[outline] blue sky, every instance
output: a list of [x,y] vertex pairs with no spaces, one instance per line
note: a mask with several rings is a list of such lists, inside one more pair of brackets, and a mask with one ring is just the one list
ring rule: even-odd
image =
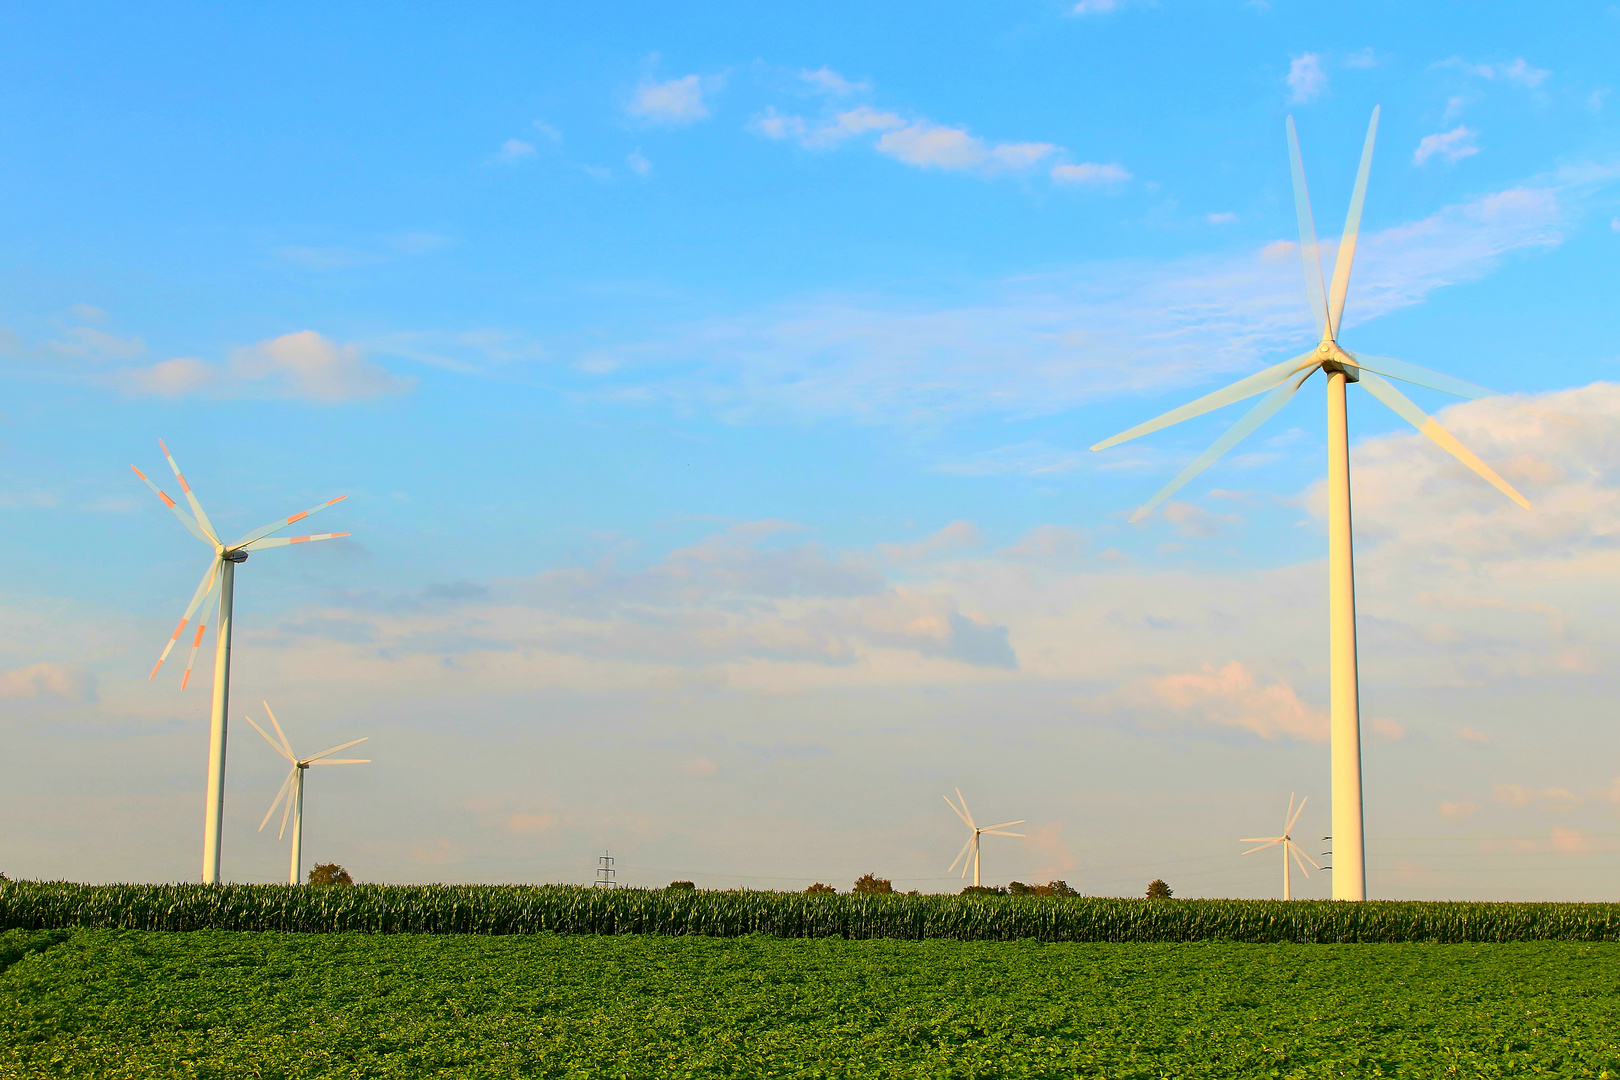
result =
[[[1366,396],[1352,399],[1373,894],[1594,897],[1613,893],[1620,769],[1604,710],[1612,697],[1616,446],[1620,157],[1612,74],[1620,8],[1592,3],[1548,13],[1422,5],[1086,3],[710,10],[429,10],[12,5],[0,18],[14,49],[1,87],[0,566],[0,733],[38,768],[0,799],[9,821],[0,869],[92,879],[190,877],[196,856],[207,690],[145,677],[205,558],[127,470],[159,471],[164,437],[222,528],[239,530],[343,492],[321,524],[353,539],[254,556],[241,575],[234,716],[265,698],[314,741],[370,733],[376,763],[313,786],[309,846],[372,879],[583,880],[597,848],[612,847],[632,880],[793,885],[873,871],[941,890],[955,826],[938,797],[958,785],[991,816],[1028,816],[1037,835],[1009,845],[992,876],[1063,876],[1092,892],[1128,892],[1161,875],[1187,893],[1265,895],[1276,883],[1230,850],[1298,790],[1327,809],[1320,384],[1140,527],[1124,518],[1232,419],[1222,413],[1099,455],[1092,442],[1309,345],[1282,124],[1296,117],[1321,235],[1337,236],[1371,107],[1383,110],[1344,342],[1554,402],[1584,422],[1576,435],[1412,391],[1537,503],[1528,516],[1439,454]],[[274,880],[283,849],[252,831],[280,776],[239,720],[232,735],[226,876]]]

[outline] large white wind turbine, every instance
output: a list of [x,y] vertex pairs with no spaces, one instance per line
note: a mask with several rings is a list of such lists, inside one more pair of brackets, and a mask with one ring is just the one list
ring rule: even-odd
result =
[[1241,842],[1260,844],[1241,854],[1245,855],[1282,844],[1283,866],[1283,900],[1291,900],[1290,855],[1298,862],[1300,870],[1308,877],[1309,873],[1305,866],[1306,861],[1319,870],[1323,869],[1291,838],[1291,832],[1307,800],[1301,798],[1296,809],[1294,802],[1295,795],[1291,793],[1289,808],[1285,818],[1285,827],[1281,836],[1266,838],[1242,838]]
[[213,555],[191,601],[149,677],[154,677],[199,607],[204,612],[197,623],[181,687],[186,688],[206,626],[207,604],[218,593],[215,670],[211,720],[202,870],[202,881],[217,884],[220,879],[220,844],[223,808],[231,640],[235,568],[251,553],[265,548],[344,537],[348,532],[270,539],[270,535],[347,497],[343,495],[252,531],[229,544],[224,544],[162,440],[158,441],[193,513],[188,514],[132,464],[131,468],[196,538],[213,549]]
[[986,827],[976,827],[959,788],[955,790],[960,805],[953,803],[948,796],[944,797],[947,803],[972,832],[963,848],[947,871],[955,871],[958,862],[962,864],[962,877],[966,876],[969,864],[963,860],[970,852],[974,887],[981,886],[980,837],[984,834],[1020,837],[1025,835],[1001,831],[1009,826],[1024,823],[1025,818]]
[[328,756],[364,741],[369,737],[364,737],[339,745],[307,758],[297,758],[267,702],[263,702],[265,709],[278,738],[273,739],[249,717],[244,717],[279,754],[292,764],[292,768],[259,827],[261,832],[285,796],[286,802],[278,839],[285,837],[290,814],[293,832],[289,878],[289,885],[300,885],[301,857],[301,843],[305,773],[311,765],[340,765],[368,763],[370,759],[333,759]]
[[1385,376],[1576,426],[1578,421],[1527,403],[1507,401],[1483,387],[1395,359],[1347,352],[1338,341],[1358,235],[1379,114],[1374,108],[1331,281],[1325,288],[1293,117],[1287,124],[1301,251],[1309,301],[1321,338],[1310,350],[1094,445],[1099,451],[1258,394],[1266,394],[1222,436],[1131,516],[1132,523],[1141,520],[1284,406],[1315,371],[1322,370],[1327,382],[1328,424],[1328,514],[1330,626],[1330,737],[1335,899],[1361,900],[1366,897],[1348,441],[1346,423],[1346,384],[1355,381],[1417,429],[1524,508],[1530,503],[1514,488],[1390,383]]

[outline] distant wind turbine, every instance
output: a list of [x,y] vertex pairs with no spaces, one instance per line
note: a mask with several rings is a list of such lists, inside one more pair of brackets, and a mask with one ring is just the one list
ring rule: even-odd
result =
[[1293,118],[1287,124],[1301,251],[1309,303],[1321,338],[1307,351],[1094,445],[1091,450],[1102,450],[1264,392],[1266,396],[1131,516],[1132,524],[1142,519],[1282,408],[1314,372],[1322,369],[1328,385],[1328,516],[1330,624],[1330,746],[1332,782],[1332,831],[1335,854],[1333,898],[1361,901],[1366,895],[1349,462],[1346,410],[1346,383],[1357,382],[1418,430],[1524,508],[1531,506],[1521,494],[1389,382],[1385,376],[1578,427],[1576,420],[1528,403],[1506,401],[1483,387],[1395,359],[1347,352],[1338,343],[1380,112],[1374,108],[1330,285],[1326,290]]
[[960,789],[955,789],[960,806],[952,802],[948,796],[943,797],[947,803],[972,832],[964,847],[950,866],[948,872],[955,870],[958,863],[962,864],[962,878],[967,875],[968,865],[965,859],[970,853],[974,887],[981,886],[980,835],[995,835],[1021,837],[1025,835],[1001,831],[1009,826],[1024,823],[1025,818],[982,828],[975,825]]
[[[189,515],[133,465],[132,470],[155,493],[191,533],[215,552],[192,599],[149,677],[154,677],[199,607],[204,611],[199,620],[206,620],[209,601],[218,593],[215,671],[211,718],[202,873],[203,882],[217,884],[220,879],[220,845],[223,810],[229,680],[235,568],[251,553],[265,548],[344,537],[350,533],[320,534],[296,537],[268,538],[272,534],[347,497],[340,496],[254,530],[227,545],[220,541],[215,529],[164,443],[158,441],[192,511]],[[198,621],[181,686],[186,688],[206,626],[206,621]]]
[[1300,870],[1308,877],[1310,872],[1304,866],[1306,861],[1319,870],[1323,869],[1291,838],[1291,832],[1307,800],[1302,797],[1296,810],[1294,803],[1295,795],[1291,793],[1288,813],[1285,817],[1285,826],[1281,836],[1269,838],[1244,838],[1239,842],[1258,843],[1260,845],[1241,854],[1245,855],[1263,850],[1276,845],[1282,845],[1283,865],[1283,900],[1291,900],[1290,855],[1298,862]]
[[289,885],[300,885],[304,780],[307,769],[312,765],[340,765],[369,763],[370,759],[331,759],[329,755],[367,740],[363,737],[331,748],[308,758],[297,758],[266,701],[264,707],[277,736],[274,740],[249,717],[244,717],[278,753],[292,764],[292,768],[259,827],[261,832],[285,796],[286,802],[278,839],[285,837],[290,814],[293,832],[289,879]]

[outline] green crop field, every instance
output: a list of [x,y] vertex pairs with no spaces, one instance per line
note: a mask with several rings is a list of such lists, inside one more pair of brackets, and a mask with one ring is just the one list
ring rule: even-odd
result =
[[0,1076],[169,1077],[745,1077],[1113,1077],[1620,1076],[1620,944],[1596,943],[1270,945],[1233,943],[1142,944],[557,935],[503,936],[167,932],[91,930],[6,932],[0,940]]

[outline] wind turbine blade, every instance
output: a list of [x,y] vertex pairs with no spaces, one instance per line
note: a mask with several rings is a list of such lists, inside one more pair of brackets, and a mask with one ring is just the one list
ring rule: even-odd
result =
[[1089,449],[1093,451],[1103,450],[1247,398],[1273,388],[1304,367],[1315,364],[1318,359],[1315,349],[1263,370],[1096,444]]
[[266,712],[279,737],[289,759],[296,762],[296,756],[291,745],[273,712],[269,706],[267,701],[263,701]]
[[200,540],[212,547],[215,542],[203,531],[194,518],[178,507],[174,500],[150,481],[148,477],[136,467],[131,465],[132,470],[171,511],[190,532]]
[[1212,464],[1279,410],[1291,399],[1303,383],[1316,369],[1312,367],[1272,390],[1254,406],[1211,446],[1133,514],[1129,520],[1133,524],[1141,520]]
[[371,763],[371,759],[324,759],[307,763],[313,766],[342,765],[364,763]]
[[297,771],[296,767],[289,773],[275,799],[270,806],[259,827],[260,832],[268,822],[276,809],[281,803],[282,799],[288,792],[295,776]]
[[1274,838],[1239,838],[1239,842],[1251,843],[1268,842],[1280,842],[1284,837],[1276,837]]
[[274,750],[296,766],[296,758],[283,747],[274,740],[248,716],[244,715],[244,719],[269,743]]
[[339,496],[283,519],[278,520],[246,534],[229,546],[233,549],[238,549],[249,543],[255,541],[329,507],[342,500],[347,496]]
[[[948,869],[948,873],[955,870],[958,864],[962,862],[969,852],[973,844],[974,836],[970,835],[964,846]],[[966,877],[967,865],[964,863],[962,876]]]
[[[1324,868],[1308,855],[1300,845],[1293,843],[1291,849],[1297,860],[1302,857],[1314,868],[1321,871]],[[1304,872],[1304,866],[1300,867]]]
[[217,533],[207,516],[167,447],[160,438],[160,446],[179,483],[197,522],[208,536],[211,543],[218,544]]
[[963,818],[970,828],[977,828],[972,818],[970,809],[968,808],[964,797],[959,788],[955,789]]
[[1364,370],[1359,380],[1372,394],[1425,435],[1525,509],[1531,509],[1531,504],[1506,481],[1461,443],[1455,437],[1381,376]]
[[359,743],[367,740],[370,737],[364,737],[336,746],[305,759],[305,763],[312,763],[331,754]]
[[[1267,843],[1262,844],[1256,847],[1240,853],[1244,855],[1267,849],[1270,847],[1282,842],[1282,838],[1276,838]],[[1249,842],[1246,840],[1240,842]]]
[[237,550],[250,551],[256,551],[277,546],[281,546],[339,538],[351,535],[348,531],[339,533],[322,534],[285,538],[270,538],[260,539],[242,546]]
[[1328,299],[1328,315],[1334,338],[1338,336],[1353,263],[1373,152],[1380,108],[1375,106],[1371,117],[1343,234],[1338,251]]
[[1006,822],[986,827],[981,831],[986,832],[990,832],[1019,824],[1026,823],[1026,819],[1018,819],[1020,820]]
[[[283,815],[278,835],[278,839],[284,838],[286,828],[288,819],[293,808],[295,798],[290,792],[283,810]],[[295,764],[292,775],[289,776],[289,784],[295,783],[294,778],[298,772],[298,768]]]
[[1571,427],[1581,427],[1581,422],[1574,417],[1527,402],[1518,401],[1482,386],[1394,358],[1351,353],[1357,366],[1379,374],[1461,397],[1485,402],[1500,408],[1521,412]]
[[971,828],[973,827],[969,818],[964,814],[963,810],[951,801],[950,797],[945,796],[944,799],[956,815],[961,820]]
[[1027,834],[1021,834],[987,829],[982,831],[981,835],[991,835],[1017,837],[1023,837]]
[[1302,261],[1309,303],[1317,325],[1318,335],[1327,331],[1327,310],[1318,247],[1300,151],[1292,115],[1287,118],[1287,130]]
[[215,602],[215,598],[219,594],[222,576],[216,574],[204,601],[204,611],[197,624],[181,685],[182,691],[187,687],[197,654],[206,629],[206,622],[201,620],[206,619],[208,606]]
[[1293,808],[1291,795],[1291,813],[1284,830],[1285,835],[1291,833],[1294,826],[1308,799],[1301,799],[1297,808]]
[[210,563],[193,597],[159,659],[149,675],[149,679],[154,677],[164,662],[186,626],[212,588],[215,578],[219,571],[219,561],[216,557]]

